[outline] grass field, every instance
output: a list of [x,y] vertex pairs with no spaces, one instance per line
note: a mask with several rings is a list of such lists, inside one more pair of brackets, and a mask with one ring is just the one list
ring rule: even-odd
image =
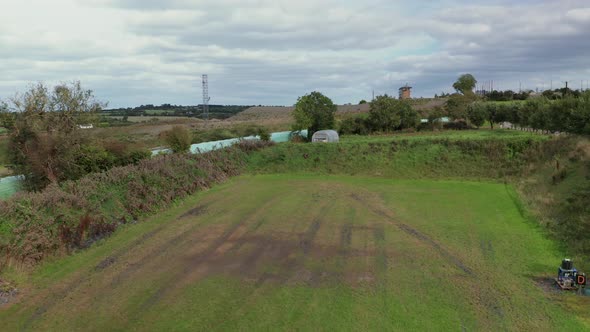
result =
[[1,329],[10,330],[321,330],[339,331],[358,330],[438,330],[442,331],[509,330],[578,330],[589,328],[586,313],[568,309],[554,298],[577,301],[580,308],[588,308],[587,298],[557,295],[546,286],[563,256],[532,222],[526,219],[512,189],[507,185],[459,181],[393,180],[365,177],[294,175],[241,176],[209,191],[191,197],[174,208],[146,222],[119,231],[111,238],[90,249],[45,265],[25,280],[14,272],[13,279],[22,279],[22,300],[0,311]]

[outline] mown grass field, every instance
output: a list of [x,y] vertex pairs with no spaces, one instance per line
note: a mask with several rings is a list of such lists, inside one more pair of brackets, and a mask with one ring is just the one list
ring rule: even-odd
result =
[[2,330],[315,330],[404,330],[474,331],[523,330],[581,330],[590,326],[554,299],[557,295],[543,286],[550,279],[563,256],[534,223],[524,217],[512,187],[501,184],[460,181],[402,180],[366,177],[282,174],[274,175],[241,176],[211,190],[191,197],[166,212],[143,223],[119,230],[114,236],[83,252],[46,264],[25,280],[20,301],[0,311]]

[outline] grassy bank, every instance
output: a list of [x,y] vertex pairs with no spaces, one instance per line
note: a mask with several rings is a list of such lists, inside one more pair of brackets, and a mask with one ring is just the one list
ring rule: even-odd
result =
[[391,178],[432,178],[465,179],[498,179],[519,173],[522,167],[531,159],[532,155],[548,137],[520,132],[496,131],[481,131],[407,134],[396,136],[361,136],[343,137],[341,144],[282,144],[253,155],[249,159],[249,170],[254,173],[285,173],[289,172],[306,173],[343,174],[381,176]]

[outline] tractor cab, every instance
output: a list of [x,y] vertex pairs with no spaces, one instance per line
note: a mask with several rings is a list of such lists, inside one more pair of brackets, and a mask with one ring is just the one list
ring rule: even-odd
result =
[[562,290],[577,290],[585,287],[586,283],[586,278],[585,274],[581,273],[574,267],[573,262],[569,259],[564,259],[561,265],[558,269],[558,274],[556,280],[556,282]]

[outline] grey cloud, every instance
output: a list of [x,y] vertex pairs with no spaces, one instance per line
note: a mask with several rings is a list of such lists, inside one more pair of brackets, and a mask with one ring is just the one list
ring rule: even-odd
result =
[[[461,73],[472,72],[480,81],[494,79],[507,88],[515,88],[521,79],[524,87],[535,88],[541,81],[590,79],[590,65],[587,60],[590,43],[584,35],[590,26],[590,12],[585,1],[520,1],[516,4],[509,1],[446,1],[435,10],[418,10],[412,15],[381,6],[379,2],[364,6],[343,4],[335,1],[320,3],[304,0],[294,3],[265,0],[254,1],[220,0],[214,3],[203,1],[185,1],[93,0],[107,7],[122,11],[127,19],[120,22],[127,39],[138,42],[134,48],[118,53],[116,48],[101,50],[89,42],[84,45],[38,45],[34,40],[18,45],[0,42],[0,69],[3,73],[0,90],[4,95],[15,82],[27,81],[80,79],[113,106],[129,106],[148,103],[199,103],[200,73],[210,73],[212,103],[293,104],[298,96],[315,89],[325,92],[337,102],[344,103],[370,98],[371,92],[395,94],[398,86],[407,82],[413,85],[417,96],[430,96],[443,90],[450,91],[453,80]],[[433,42],[423,47],[409,43],[423,35],[431,36]]]

